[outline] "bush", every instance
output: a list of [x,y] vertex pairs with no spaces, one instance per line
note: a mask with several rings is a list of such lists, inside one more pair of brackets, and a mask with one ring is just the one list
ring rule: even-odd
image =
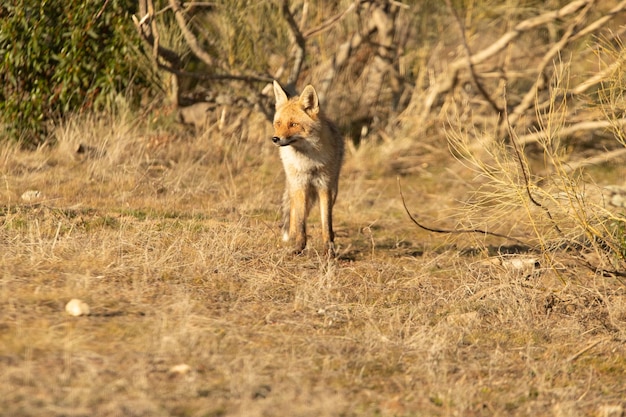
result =
[[70,113],[102,108],[118,92],[124,91],[133,83],[141,82],[132,59],[138,43],[130,17],[134,6],[132,0],[109,0],[102,2],[75,0],[59,1],[45,0],[11,0],[0,6],[0,126],[5,132],[0,140],[17,139],[30,146],[41,144],[46,138],[50,122]]

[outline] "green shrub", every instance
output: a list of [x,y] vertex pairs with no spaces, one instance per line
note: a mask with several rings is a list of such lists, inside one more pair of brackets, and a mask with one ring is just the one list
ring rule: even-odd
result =
[[132,57],[137,49],[138,41],[130,17],[134,3],[130,0],[90,1],[78,0],[9,0],[0,6],[0,128],[5,131],[0,140],[18,139],[27,145],[35,146],[45,141],[50,123],[69,113],[100,109],[118,92],[125,92],[130,85],[141,81],[141,76],[137,77]]

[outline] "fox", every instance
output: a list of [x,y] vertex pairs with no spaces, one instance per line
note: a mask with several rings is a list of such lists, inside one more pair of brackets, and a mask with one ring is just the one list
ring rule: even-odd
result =
[[333,217],[332,213],[338,192],[339,178],[344,156],[344,140],[338,128],[322,111],[317,93],[313,85],[307,85],[298,96],[290,97],[275,79],[273,85],[275,97],[275,113],[273,121],[274,132],[273,143],[278,146],[286,178],[286,188],[284,193],[282,206],[283,216],[282,236],[284,242],[291,242],[294,255],[302,253],[307,244],[306,224],[309,213],[314,204],[319,201],[322,236],[326,252],[330,257],[335,257],[334,234],[332,222]]

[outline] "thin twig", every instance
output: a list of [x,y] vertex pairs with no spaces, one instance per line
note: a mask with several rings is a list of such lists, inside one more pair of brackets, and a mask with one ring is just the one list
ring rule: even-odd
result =
[[600,343],[605,341],[608,340],[608,337],[604,337],[592,342],[588,345],[571,356],[567,359],[567,362],[573,362],[585,353]]
[[512,128],[509,118],[507,107],[506,86],[504,88],[504,99],[505,103],[504,108],[504,118],[509,137],[513,145],[517,159],[521,169],[524,179],[524,186],[530,201],[537,207],[542,208],[552,223],[555,230],[563,237],[563,233],[554,219],[549,209],[537,201],[533,196],[531,190],[531,185],[529,169],[522,155],[522,151],[516,139],[515,133]]
[[494,232],[487,231],[480,229],[442,229],[426,226],[417,221],[411,214],[406,204],[401,185],[400,177],[397,177],[397,182],[399,191],[404,209],[411,221],[420,228],[433,233],[448,234],[457,234],[474,233],[488,235],[513,241],[525,247],[530,247],[530,245],[520,239],[510,236]]

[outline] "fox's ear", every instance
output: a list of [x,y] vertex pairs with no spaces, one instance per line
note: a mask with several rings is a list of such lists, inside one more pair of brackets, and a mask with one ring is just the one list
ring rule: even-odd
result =
[[304,110],[311,114],[317,114],[319,111],[319,102],[317,94],[313,86],[307,85],[302,92],[300,96],[299,100]]
[[288,101],[288,97],[285,91],[284,90],[276,80],[274,80],[273,82],[274,92],[276,101],[275,105],[277,109],[279,107]]

